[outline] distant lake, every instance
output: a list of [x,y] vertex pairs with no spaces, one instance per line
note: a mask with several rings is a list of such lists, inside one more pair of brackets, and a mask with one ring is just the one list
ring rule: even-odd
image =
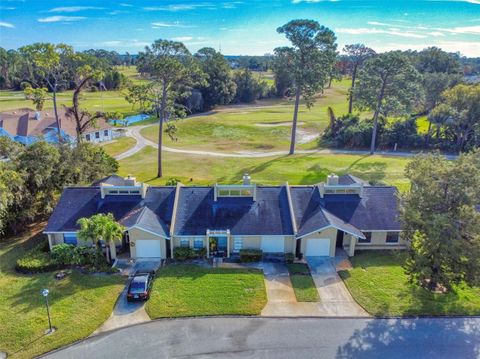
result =
[[149,115],[145,114],[139,114],[135,115],[125,117],[123,120],[116,120],[114,119],[109,121],[113,123],[113,124],[117,124],[122,125],[120,124],[126,123],[126,125],[130,125],[137,122],[144,120],[150,117]]

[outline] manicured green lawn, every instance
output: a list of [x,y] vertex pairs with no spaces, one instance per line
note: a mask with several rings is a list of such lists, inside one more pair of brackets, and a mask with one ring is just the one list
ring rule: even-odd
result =
[[[117,275],[86,275],[74,272],[61,281],[54,279],[54,272],[32,275],[20,275],[13,270],[16,259],[41,239],[40,235],[32,238],[25,236],[0,244],[0,352],[5,351],[11,356],[23,358],[30,358],[81,339],[89,335],[96,329],[108,318],[112,311],[117,298],[124,286],[125,279]],[[44,298],[40,295],[43,288],[48,288],[50,292],[49,298],[52,323],[58,329],[53,335],[45,336],[44,332],[48,327]]]
[[124,136],[126,137],[120,137],[116,139],[112,142],[107,144],[102,145],[102,146],[107,153],[112,156],[115,156],[122,153],[135,146],[136,142],[135,138]]
[[376,316],[438,315],[480,315],[480,288],[473,288],[463,285],[456,287],[454,292],[443,294],[434,294],[414,284],[410,284],[402,266],[405,258],[405,253],[359,252],[351,259],[353,270],[340,272],[341,277],[357,302],[369,313]]
[[[294,101],[290,99],[271,99],[259,101],[255,104],[219,107],[207,115],[193,117],[176,122],[178,141],[174,142],[167,140],[165,145],[178,148],[211,150],[228,152],[244,150],[254,151],[287,149],[289,144],[291,129],[289,125],[278,126],[279,123],[292,123]],[[303,103],[300,107],[299,114],[299,131],[297,139],[298,148],[310,149],[318,147],[317,141],[320,135],[328,124],[327,107],[332,107],[336,115],[339,116],[346,113],[348,109],[347,97],[348,85],[346,81],[334,82],[332,89],[327,89],[324,94],[318,96],[315,102],[315,106],[309,110]],[[142,129],[142,135],[153,141],[158,142],[158,125]]]
[[[131,104],[125,100],[125,95],[123,91],[99,91],[95,92],[83,92],[81,104],[82,108],[92,111],[117,112],[127,115],[138,113],[138,110],[134,110]],[[22,91],[0,91],[0,112],[3,111],[13,110],[23,108],[34,108],[34,106],[30,100],[26,100]],[[71,105],[73,91],[64,91],[66,92],[59,93],[57,102],[60,107],[64,105],[69,106]],[[49,97],[45,103],[44,109],[49,110],[53,108],[53,101]]]
[[408,182],[404,175],[404,169],[409,160],[404,158],[394,157],[346,155],[303,155],[257,158],[228,158],[188,155],[164,152],[164,177],[160,179],[156,178],[157,158],[157,150],[149,146],[132,156],[120,161],[120,175],[135,174],[138,180],[152,184],[164,184],[167,179],[174,177],[179,179],[186,185],[193,184],[240,183],[245,172],[251,174],[253,181],[258,184],[281,184],[287,181],[291,184],[314,184],[325,180],[327,175],[333,172],[338,174],[351,173],[367,180],[380,181],[397,186],[401,189],[408,187]]
[[309,270],[308,266],[305,264],[286,264],[289,270],[291,283],[295,293],[296,298],[298,302],[318,302],[320,299],[319,294]]
[[146,306],[146,310],[151,318],[220,315],[258,315],[266,304],[267,300],[263,274],[261,270],[251,269],[207,268],[194,265],[181,265],[171,265],[163,268],[158,272],[154,282],[151,297]]

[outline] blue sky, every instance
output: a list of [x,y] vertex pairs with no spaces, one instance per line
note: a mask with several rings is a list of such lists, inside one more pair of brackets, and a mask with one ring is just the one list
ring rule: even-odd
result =
[[362,42],[380,52],[395,49],[419,49],[434,45],[453,52],[458,51],[467,56],[480,56],[480,0],[373,0],[339,0],[335,1],[317,0],[226,0],[218,1],[164,0],[150,1],[128,0],[107,1],[91,0],[0,0],[0,46],[10,49],[34,42],[64,42],[72,45],[78,50],[97,48],[135,53],[154,40],[161,38],[183,41],[192,52],[207,45],[221,50],[226,55],[241,54],[259,55],[272,52],[275,47],[288,44],[282,35],[276,33],[276,28],[294,18],[311,18],[336,31],[340,50],[345,44]]

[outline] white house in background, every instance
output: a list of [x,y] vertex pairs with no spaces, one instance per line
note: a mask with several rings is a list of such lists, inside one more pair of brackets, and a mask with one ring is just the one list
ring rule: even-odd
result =
[[[32,144],[41,138],[48,142],[53,143],[58,142],[57,127],[55,117],[53,110],[36,111],[26,108],[22,109],[3,112],[0,113],[0,136],[7,136],[16,141],[26,145]],[[99,119],[95,126],[90,126],[83,135],[86,141],[97,143],[109,141],[120,135],[114,129],[106,120]],[[65,109],[59,109],[58,112],[60,123],[60,129],[62,137],[68,142],[75,143],[77,135],[75,121],[66,117]]]

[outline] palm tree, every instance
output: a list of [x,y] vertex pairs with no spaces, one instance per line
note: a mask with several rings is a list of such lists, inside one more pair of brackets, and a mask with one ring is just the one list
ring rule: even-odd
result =
[[84,241],[92,241],[92,243],[96,245],[98,250],[101,250],[100,240],[104,241],[107,249],[106,254],[107,260],[110,264],[112,255],[116,258],[115,242],[120,242],[125,228],[116,222],[112,214],[108,213],[109,214],[97,214],[87,218],[80,218],[77,223],[80,225],[80,230],[78,233],[78,238]]

